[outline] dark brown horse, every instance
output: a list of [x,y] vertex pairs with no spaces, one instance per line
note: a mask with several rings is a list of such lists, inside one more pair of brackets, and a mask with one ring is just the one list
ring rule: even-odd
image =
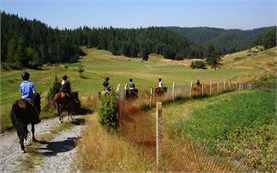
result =
[[137,99],[138,97],[138,89],[131,90],[129,89],[127,90],[126,91],[125,100],[131,101]]
[[[71,92],[70,96],[68,93],[64,92],[59,92],[55,94],[54,98],[50,101],[48,103],[43,109],[44,112],[48,111],[49,107],[50,108],[54,103],[59,117],[60,122],[64,121],[63,120],[62,112],[65,110],[67,110],[68,114],[68,120],[69,118],[70,112],[72,107],[75,103],[77,104],[79,99],[78,98],[78,92]],[[71,117],[70,115],[71,119],[73,119],[72,116]]]
[[35,101],[34,103],[29,100],[25,99],[20,99],[14,102],[11,109],[10,114],[14,128],[16,129],[22,151],[25,152],[24,143],[24,139],[27,140],[28,130],[26,125],[31,124],[32,138],[33,141],[36,141],[35,134],[34,136],[35,131],[35,127],[34,129],[35,124],[39,123],[40,121],[39,117],[41,109],[40,104],[40,94],[36,92],[35,97]]
[[166,92],[167,94],[167,87],[162,87],[164,88],[155,88],[154,95],[156,97],[161,97],[165,95]]

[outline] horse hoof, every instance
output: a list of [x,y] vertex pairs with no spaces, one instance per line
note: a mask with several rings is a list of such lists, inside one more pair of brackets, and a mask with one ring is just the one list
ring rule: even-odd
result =
[[37,141],[36,138],[31,139],[35,142]]

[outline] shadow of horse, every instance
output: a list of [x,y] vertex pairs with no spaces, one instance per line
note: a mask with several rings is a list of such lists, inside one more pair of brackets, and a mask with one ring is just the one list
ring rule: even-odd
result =
[[71,108],[72,108],[74,104],[77,104],[79,99],[78,98],[78,92],[71,92],[71,96],[67,93],[63,92],[60,92],[56,93],[53,99],[49,101],[47,105],[41,110],[45,112],[48,111],[50,107],[51,107],[54,103],[59,117],[59,119],[61,123],[63,122],[63,118],[62,114],[64,110],[67,110],[68,121],[70,117],[72,119],[73,119],[72,115],[70,115]]
[[36,141],[35,134],[35,129],[34,127],[36,123],[39,123],[39,117],[41,109],[40,104],[40,102],[41,98],[39,93],[35,93],[35,102],[33,103],[30,101],[26,99],[20,99],[14,102],[11,109],[10,114],[12,122],[13,125],[17,132],[18,137],[21,148],[22,151],[25,152],[24,141],[24,139],[27,140],[28,130],[26,125],[31,124],[32,137],[32,141]]
[[125,100],[130,101],[132,101],[138,98],[138,89],[131,90],[129,89],[127,90],[126,91]]
[[166,94],[164,93],[167,93],[167,87],[162,87],[164,88],[155,88],[154,95],[156,97],[162,97]]
[[77,142],[79,138],[75,137],[69,137],[65,140],[61,141],[55,141],[51,142],[41,141],[40,143],[46,146],[37,149],[42,150],[41,153],[42,155],[47,156],[55,156],[59,153],[63,152],[67,152],[74,149],[76,147],[77,143]]

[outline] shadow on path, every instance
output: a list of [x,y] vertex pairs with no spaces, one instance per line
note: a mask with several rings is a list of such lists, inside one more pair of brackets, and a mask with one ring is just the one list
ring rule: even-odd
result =
[[37,149],[42,151],[40,152],[42,155],[50,157],[51,156],[55,156],[59,153],[63,152],[67,152],[74,149],[76,146],[77,140],[80,138],[74,137],[69,137],[65,140],[61,141],[55,141],[49,142],[41,141],[40,143],[46,146]]

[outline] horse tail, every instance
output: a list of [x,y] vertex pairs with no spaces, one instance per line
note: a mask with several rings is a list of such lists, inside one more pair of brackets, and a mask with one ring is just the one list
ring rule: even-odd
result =
[[27,139],[28,131],[27,127],[28,126],[24,125],[23,118],[19,116],[19,112],[23,110],[18,110],[20,109],[17,103],[17,100],[13,105],[11,109],[10,114],[12,121],[12,123],[17,132],[19,139],[20,137],[20,136],[26,139]]
[[47,112],[51,106],[55,103],[55,102],[54,98],[53,100],[49,101],[46,106],[42,109],[42,112]]
[[52,100],[50,100],[47,104],[42,110],[42,112],[47,112],[52,105],[57,101],[60,96],[61,95],[57,93]]

